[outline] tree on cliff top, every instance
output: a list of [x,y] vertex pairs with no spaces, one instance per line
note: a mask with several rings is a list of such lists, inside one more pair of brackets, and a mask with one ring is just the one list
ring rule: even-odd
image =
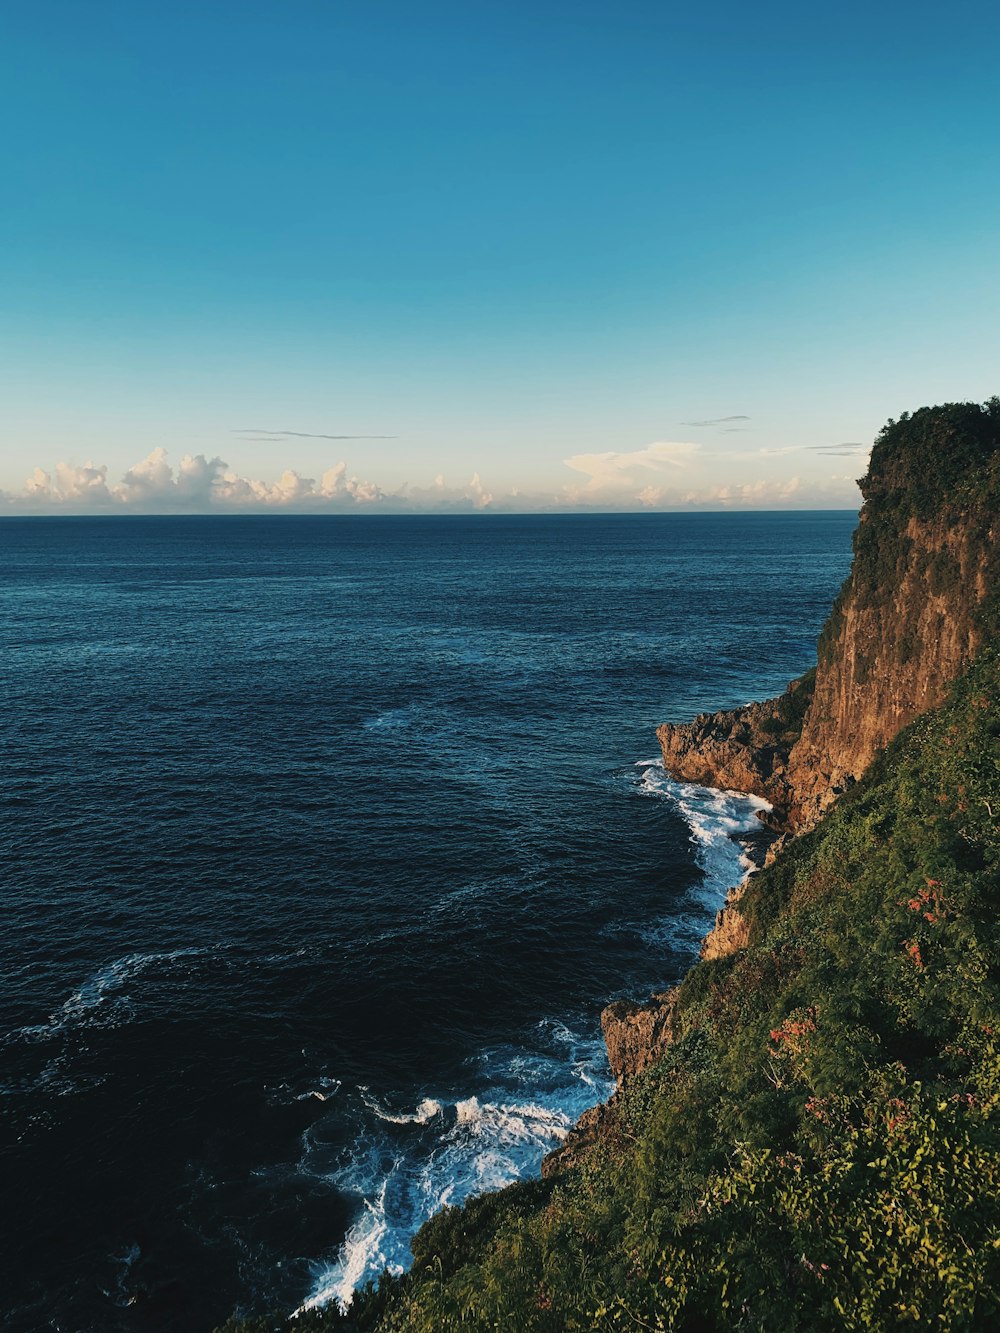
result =
[[961,491],[965,482],[975,480],[1000,454],[1000,397],[995,396],[984,403],[951,403],[902,414],[898,421],[890,420],[879,434],[872,452],[868,473],[859,483],[869,509],[893,508],[927,519],[938,513],[943,499]]

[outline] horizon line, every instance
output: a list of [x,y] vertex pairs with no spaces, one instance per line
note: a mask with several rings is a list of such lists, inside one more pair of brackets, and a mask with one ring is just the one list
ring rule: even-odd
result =
[[708,514],[737,516],[742,515],[836,514],[859,513],[861,505],[830,507],[786,507],[775,509],[748,507],[693,507],[651,510],[646,508],[632,510],[612,509],[491,510],[482,508],[465,510],[368,512],[359,509],[278,511],[271,509],[180,511],[123,512],[110,509],[104,512],[0,513],[0,520],[65,519],[69,520],[183,519],[217,518],[230,519],[253,518],[282,519],[320,518],[325,519],[367,519],[549,518],[702,516]]

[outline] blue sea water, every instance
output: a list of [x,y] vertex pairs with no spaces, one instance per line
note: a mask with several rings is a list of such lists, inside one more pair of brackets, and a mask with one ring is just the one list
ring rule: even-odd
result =
[[3,917],[0,939],[0,1102],[4,1196],[0,1320],[10,1330],[208,1330],[231,1314],[341,1298],[384,1266],[404,1266],[413,1229],[440,1205],[534,1172],[581,1111],[608,1092],[598,1013],[611,998],[662,988],[682,975],[727,886],[742,874],[738,833],[754,826],[754,802],[669,782],[656,762],[655,724],[775,693],[813,661],[816,635],[849,565],[853,512],[777,514],[405,518],[305,517],[10,519],[0,523]]

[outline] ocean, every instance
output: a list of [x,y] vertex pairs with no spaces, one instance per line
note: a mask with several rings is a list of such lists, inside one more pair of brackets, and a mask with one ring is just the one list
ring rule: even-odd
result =
[[670,782],[656,760],[655,725],[776,693],[813,662],[816,636],[849,565],[854,512],[581,516],[29,518],[0,520],[3,926],[0,936],[0,1147],[3,1164],[0,1321],[7,1330],[206,1332],[229,1316],[348,1298],[355,1285],[407,1261],[409,1236],[439,1206],[532,1174],[582,1111],[611,1090],[598,1021],[604,1003],[661,989],[683,975],[728,886],[744,872],[739,834],[756,827],[757,801]]

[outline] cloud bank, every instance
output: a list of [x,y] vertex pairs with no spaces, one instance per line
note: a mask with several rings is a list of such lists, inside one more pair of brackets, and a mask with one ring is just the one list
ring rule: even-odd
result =
[[[574,478],[555,491],[492,490],[476,471],[465,484],[451,485],[439,474],[430,485],[404,484],[393,490],[350,473],[346,460],[337,462],[316,479],[288,468],[274,481],[243,476],[220,457],[186,453],[174,466],[164,448],[157,448],[112,481],[107,464],[61,462],[50,471],[37,467],[19,492],[0,492],[0,512],[11,514],[60,514],[261,512],[319,513],[529,512],[709,508],[851,507],[858,498],[851,479],[838,475],[803,480],[799,477],[738,477],[753,465],[753,457],[713,454],[694,442],[658,441],[635,450],[576,453],[562,460]],[[833,454],[855,446],[827,446]],[[720,472],[733,479],[718,481]]]
[[350,474],[346,460],[335,463],[317,479],[286,469],[275,482],[241,476],[220,457],[185,454],[175,469],[164,448],[156,448],[145,458],[128,469],[116,483],[109,480],[107,465],[58,463],[51,472],[37,467],[20,492],[0,492],[0,511],[28,513],[165,513],[230,511],[235,512],[343,512],[366,509],[419,511],[427,509],[486,509],[495,499],[476,472],[465,486],[450,487],[440,475],[431,487],[385,490],[376,483]]

